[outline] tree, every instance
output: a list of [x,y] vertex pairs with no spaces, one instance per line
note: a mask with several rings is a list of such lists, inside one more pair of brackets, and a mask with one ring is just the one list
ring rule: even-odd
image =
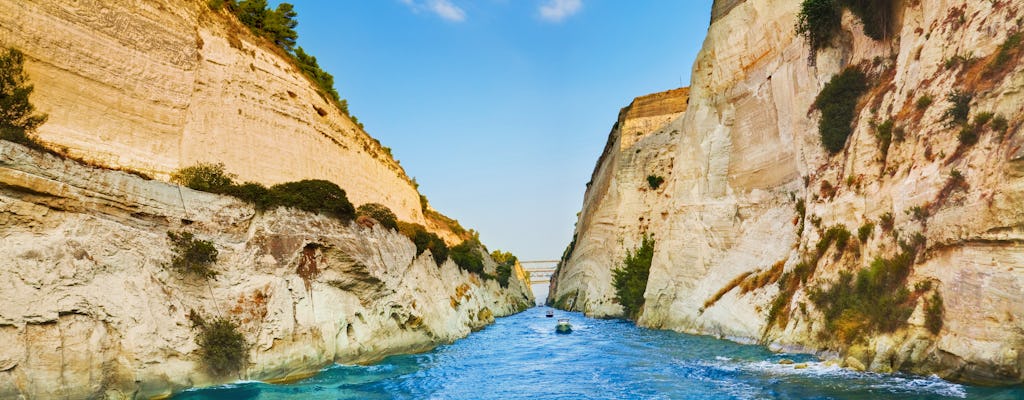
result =
[[502,287],[508,287],[510,277],[511,277],[513,267],[517,261],[517,257],[509,252],[504,252],[500,250],[494,250],[491,254],[492,259],[498,263],[496,270],[497,279]]
[[30,136],[49,117],[45,114],[34,114],[36,108],[29,102],[29,97],[34,89],[33,85],[28,84],[28,77],[24,70],[24,54],[16,49],[8,49],[0,55],[0,139],[12,141],[41,151],[42,146]]
[[238,2],[234,9],[236,15],[240,21],[258,34],[264,33],[264,22],[267,18],[269,12],[268,5],[266,0],[243,0]]
[[483,258],[480,249],[481,245],[479,241],[475,239],[469,239],[451,248],[448,256],[462,269],[472,273],[481,274],[484,272]]
[[267,12],[264,17],[263,22],[263,29],[274,42],[286,51],[291,52],[296,43],[297,37],[297,33],[295,29],[298,23],[296,19],[297,13],[294,9],[293,5],[288,3],[280,3],[275,11]]
[[622,266],[613,270],[613,283],[616,293],[616,299],[623,308],[627,318],[636,319],[644,302],[644,294],[646,290],[650,269],[653,257],[654,242],[652,238],[645,236],[642,240],[641,246],[627,253]]

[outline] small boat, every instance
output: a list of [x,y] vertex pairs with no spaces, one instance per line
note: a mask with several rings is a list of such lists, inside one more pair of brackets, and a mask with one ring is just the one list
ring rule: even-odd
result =
[[556,333],[561,334],[567,334],[572,332],[572,327],[568,318],[563,318],[558,320],[556,327]]
[[546,314],[546,317],[550,318],[554,317],[554,311],[552,310],[548,310]]

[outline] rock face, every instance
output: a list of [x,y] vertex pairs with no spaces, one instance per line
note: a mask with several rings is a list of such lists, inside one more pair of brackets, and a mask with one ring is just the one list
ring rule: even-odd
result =
[[588,186],[580,219],[577,225],[576,236],[569,248],[570,262],[561,264],[558,277],[549,291],[549,299],[560,307],[585,311],[590,315],[600,317],[616,316],[622,313],[621,307],[613,302],[614,292],[611,287],[611,271],[623,258],[626,250],[638,246],[644,232],[661,230],[666,216],[660,206],[668,197],[664,183],[655,187],[647,181],[647,177],[669,179],[673,165],[675,145],[673,140],[681,132],[677,129],[661,129],[685,112],[689,91],[687,87],[637,98],[628,106],[622,109]]
[[277,47],[254,35],[225,11],[213,12],[204,0],[167,0],[145,1],[96,0],[70,2],[59,0],[0,0],[0,46],[19,48],[26,56],[26,69],[36,89],[31,101],[51,118],[38,130],[40,140],[70,155],[103,166],[138,171],[164,180],[176,169],[200,162],[220,162],[241,181],[254,181],[269,185],[304,179],[325,179],[339,184],[355,205],[372,202],[387,205],[400,219],[425,225],[417,190],[387,149],[343,115]]
[[[716,1],[714,20],[694,68],[687,111],[637,142],[631,151],[604,152],[595,170],[577,225],[575,243],[553,280],[549,302],[599,316],[615,316],[622,312],[611,300],[610,271],[645,233],[657,240],[640,324],[822,353],[874,371],[907,371],[972,382],[1004,384],[1024,381],[1024,250],[1024,176],[1021,162],[1024,73],[1020,45],[1009,39],[1022,29],[1023,4],[1011,1],[984,2],[956,0],[896,2],[892,33],[880,41],[864,36],[861,20],[845,10],[838,39],[808,62],[809,46],[793,29],[801,2],[793,0]],[[851,331],[849,325],[830,324],[814,295],[833,287],[843,271],[853,274],[910,251],[910,275],[899,284],[910,295],[898,305],[913,310],[895,329]],[[811,106],[829,79],[851,65],[867,73],[870,86],[855,110],[854,130],[841,151],[833,156],[823,149],[818,131],[819,112]],[[951,126],[944,117],[952,105],[946,98],[956,90],[971,94],[969,127]],[[853,232],[844,249],[822,240],[829,226]],[[654,168],[667,179],[662,187],[650,193],[643,168]],[[937,306],[942,323],[935,334],[927,326],[936,292],[946,300]],[[988,113],[1006,118],[1006,129],[974,118]],[[618,150],[621,132],[613,128],[609,147]],[[859,238],[858,227],[876,226]],[[839,323],[857,324],[863,321],[851,317]],[[838,339],[835,331],[858,334]]]
[[[369,362],[393,353],[419,351],[460,338],[500,317],[533,306],[528,284],[513,275],[509,289],[458,269],[450,260],[438,267],[428,251],[418,256],[412,241],[377,224],[371,227],[284,208],[262,212],[233,198],[210,194],[32,152],[19,145],[0,141],[0,279],[0,378],[0,398],[145,398],[168,395],[179,390],[243,379],[282,380],[308,375],[333,362]],[[227,317],[237,322],[249,346],[247,367],[229,376],[211,376],[202,365],[188,313],[193,310],[208,317]],[[166,232],[187,231],[214,244],[219,253],[216,278],[207,281],[167,267],[173,255]],[[485,271],[494,274],[496,265],[487,257]]]

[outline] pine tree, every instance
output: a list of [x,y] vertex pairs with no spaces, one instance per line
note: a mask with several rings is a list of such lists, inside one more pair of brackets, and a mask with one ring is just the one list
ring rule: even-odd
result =
[[23,53],[15,49],[10,49],[0,55],[0,139],[16,142],[37,149],[43,148],[30,135],[39,126],[47,120],[47,115],[34,114],[35,108],[29,101],[29,97],[34,89],[33,85],[28,84],[28,75],[23,71],[24,61]]

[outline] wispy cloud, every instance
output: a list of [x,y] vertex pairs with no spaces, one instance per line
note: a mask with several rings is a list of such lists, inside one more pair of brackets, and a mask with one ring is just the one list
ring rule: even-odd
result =
[[419,12],[425,10],[435,14],[443,19],[454,22],[463,22],[466,18],[466,14],[464,10],[451,2],[450,0],[399,0],[415,12]]
[[582,0],[549,0],[540,6],[538,10],[541,18],[550,22],[559,22],[579,12],[582,8]]

